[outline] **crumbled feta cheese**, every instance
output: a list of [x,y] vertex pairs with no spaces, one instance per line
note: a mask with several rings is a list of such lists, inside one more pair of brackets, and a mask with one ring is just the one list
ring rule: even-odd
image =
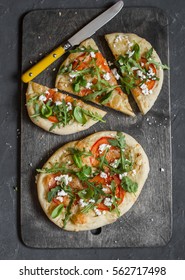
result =
[[119,178],[121,181],[122,178],[127,176],[129,174],[126,172],[122,173],[124,174],[119,174]]
[[117,35],[114,41],[116,43],[120,41],[122,41],[122,37],[119,35]]
[[73,110],[72,109],[72,103],[71,102],[67,102],[66,106],[67,104],[67,111]]
[[87,89],[91,89],[91,86],[94,85],[90,82],[87,82],[86,87]]
[[136,170],[134,168],[132,171],[132,175],[135,176],[136,174]]
[[105,149],[108,149],[112,146],[107,144],[102,144],[99,146],[99,150],[100,154],[104,152]]
[[61,176],[56,176],[55,179],[55,181],[60,181],[64,180],[64,182],[67,186],[68,184],[68,183],[72,181],[72,177],[71,177],[68,175],[59,175]]
[[61,202],[63,202],[63,197],[58,196],[58,197],[55,198]]
[[74,70],[73,72],[69,73],[69,76],[72,78],[76,77],[78,74],[77,72],[76,74]]
[[110,61],[108,61],[108,65],[111,66],[114,64]]
[[44,101],[48,100],[47,99],[45,95],[40,95],[39,98],[39,100],[44,102]]
[[54,91],[58,92],[58,89],[57,88],[53,88]]
[[151,78],[156,75],[154,74],[156,73],[154,73],[152,68],[150,66],[147,72],[147,76],[150,78]]
[[105,172],[101,172],[100,175],[100,177],[106,179],[108,177],[106,173]]
[[143,68],[144,64],[144,63],[142,62],[140,63]]
[[129,50],[125,53],[128,54],[129,59],[131,57],[132,57],[135,52],[136,51],[132,51]]
[[60,101],[55,101],[55,105],[58,106],[62,104],[62,102]]
[[90,52],[90,56],[93,58],[97,57],[96,56],[94,52]]
[[102,213],[100,210],[95,207],[94,210],[95,214],[98,216],[100,216]]
[[142,92],[144,95],[148,95],[149,94],[148,90],[149,92],[147,85],[143,83],[140,87],[142,91]]
[[111,77],[110,78],[110,73],[106,72],[108,73],[103,74],[103,78],[107,81],[109,81]]
[[132,67],[131,70],[133,71],[138,70],[138,67]]
[[110,163],[110,167],[111,166],[114,168],[116,168],[118,163],[118,160],[116,159],[115,158],[114,162]]
[[154,92],[151,90],[149,90],[148,93],[151,94]]
[[46,95],[50,94],[48,90],[47,90],[43,93],[46,94],[48,94]]
[[111,70],[117,81],[118,80],[120,79],[120,75],[118,73],[116,68],[115,68]]
[[88,205],[89,204],[82,199],[79,200],[79,205],[82,207],[84,207]]
[[113,202],[111,198],[106,197],[104,200],[104,205],[110,207],[111,206]]
[[69,194],[67,193],[63,190],[59,191],[58,191],[57,195],[63,197],[63,196],[67,196]]
[[109,189],[105,187],[101,189],[103,190],[102,191],[105,193],[109,192]]
[[94,199],[90,199],[89,202],[90,203],[95,203],[95,200]]

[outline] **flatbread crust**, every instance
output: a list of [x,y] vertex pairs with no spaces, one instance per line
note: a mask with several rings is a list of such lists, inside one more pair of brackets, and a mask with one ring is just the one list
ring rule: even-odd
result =
[[[31,117],[34,113],[34,109],[33,104],[28,102],[33,96],[42,94],[47,91],[49,90],[49,88],[45,86],[33,82],[29,82],[26,94],[26,98],[27,108],[28,114],[32,122],[36,124],[38,126],[47,131],[49,131],[53,123],[47,119],[41,118],[40,116],[35,118]],[[88,129],[90,127],[96,123],[98,122],[92,119],[88,119],[87,123],[83,125],[75,121],[71,121],[68,125],[65,126],[57,127],[50,131],[52,133],[60,135],[66,135],[71,134]],[[87,104],[80,100],[79,100],[72,98],[76,101],[76,105],[81,107],[86,110],[88,110],[94,113],[98,113],[100,116],[104,117],[107,113],[104,111]],[[68,95],[61,93],[63,99],[65,99]]]
[[[134,204],[139,196],[140,193],[148,176],[149,170],[149,162],[147,156],[145,152],[141,146],[134,138],[124,132],[123,134],[125,137],[127,148],[130,152],[132,156],[134,163],[134,168],[135,172],[129,172],[128,177],[138,183],[138,189],[136,193],[132,193],[126,192],[125,196],[123,201],[118,207],[120,211],[120,216],[126,213]],[[103,131],[91,135],[80,141],[72,142],[64,146],[55,152],[53,156],[47,161],[43,168],[47,167],[51,168],[55,163],[63,161],[64,162],[71,159],[67,151],[67,147],[74,147],[81,150],[85,149],[86,151],[90,150],[93,145],[98,140],[103,137],[115,137],[117,133],[116,131]],[[106,211],[105,215],[96,216],[93,210],[90,210],[85,216],[85,223],[74,223],[70,220],[68,221],[66,226],[64,229],[68,231],[82,231],[94,229],[101,227],[114,222],[118,219],[117,213]],[[37,188],[39,200],[44,211],[50,220],[60,227],[63,227],[62,216],[60,216],[54,219],[51,218],[50,209],[50,203],[47,202],[46,198],[46,194],[47,190],[45,185],[45,181],[48,174],[41,173],[43,174],[38,175]],[[72,213],[75,214],[77,210],[77,206],[72,209]],[[86,164],[90,164],[87,159]]]
[[[113,93],[111,99],[110,99],[108,104],[104,105],[114,109],[122,112],[126,114],[131,116],[135,116],[135,115],[129,103],[127,95],[120,90],[119,93],[117,90],[113,90]],[[61,90],[68,92],[72,94],[79,95],[80,97],[80,94],[79,94],[73,90],[72,85],[72,80],[70,76],[65,74],[60,74],[58,73],[56,80],[55,87]],[[88,39],[81,43],[79,47],[89,47],[89,46],[93,49],[99,51],[98,47],[94,41],[93,39]],[[62,64],[60,68],[63,66],[67,66],[71,63],[81,54],[83,54],[83,52],[81,53],[77,52],[79,53],[71,53],[67,58]],[[114,83],[114,85],[117,85],[117,81],[110,70],[110,74]],[[92,81],[92,78],[88,77],[87,78],[88,81]],[[93,102],[99,104],[99,103],[93,100]],[[107,67],[109,67],[108,66],[107,62],[105,62]]]
[[[125,55],[128,50],[128,40],[130,41],[132,43],[136,43],[140,46],[141,56],[141,58],[145,52],[152,48],[152,46],[148,41],[143,38],[142,38],[135,34],[129,33],[111,33],[113,34],[109,34],[105,35],[105,38],[112,52],[116,59],[121,55]],[[131,90],[133,96],[142,114],[146,114],[151,108],[154,104],[161,90],[163,82],[163,70],[161,67],[158,69],[156,69],[156,75],[159,79],[159,81],[156,81],[154,86],[152,90],[153,92],[152,94],[146,95],[142,94],[141,90],[137,86],[137,90]],[[152,60],[153,58],[156,62],[161,63],[161,61],[156,51],[154,50],[153,49]],[[122,38],[118,40],[114,39],[117,38]]]

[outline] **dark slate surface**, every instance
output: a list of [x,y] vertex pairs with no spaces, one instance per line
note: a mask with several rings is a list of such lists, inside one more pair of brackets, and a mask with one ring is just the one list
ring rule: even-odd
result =
[[[1,122],[1,146],[0,144],[1,164],[0,195],[1,195],[0,214],[0,244],[1,248],[0,253],[0,259],[185,259],[185,225],[184,221],[185,201],[184,179],[185,167],[185,141],[184,118],[185,106],[184,85],[185,51],[184,47],[185,29],[185,5],[184,0],[173,1],[173,0],[162,1],[158,0],[133,0],[125,1],[126,6],[153,6],[161,8],[166,11],[169,19],[170,49],[171,78],[172,140],[173,162],[173,232],[172,237],[168,244],[164,247],[152,248],[132,248],[98,249],[43,249],[32,249],[25,246],[20,239],[20,218],[19,213],[20,205],[20,179],[19,175],[20,155],[19,147],[20,111],[20,74],[21,58],[20,54],[21,50],[21,27],[23,15],[27,12],[35,9],[66,8],[76,8],[109,7],[114,1],[92,1],[88,0],[70,1],[44,0],[40,1],[34,0],[26,1],[0,0],[0,30],[2,39],[0,42],[1,66],[0,70],[1,88],[1,108],[0,112]],[[14,191],[16,186],[19,191]]]
[[[106,124],[100,123],[83,132],[67,136],[60,136],[45,132],[30,122],[24,104],[23,109],[21,134],[21,221],[22,239],[27,246],[47,248],[58,248],[109,247],[133,247],[164,246],[169,241],[171,234],[172,191],[171,186],[171,146],[169,102],[169,74],[166,70],[162,91],[156,103],[150,112],[146,116],[142,116],[136,108],[136,118],[131,118],[113,110],[107,110]],[[95,132],[105,130],[117,130],[126,132],[138,140],[144,148],[149,158],[150,166],[150,174],[139,199],[131,210],[117,222],[111,225],[104,227],[99,235],[95,235],[90,232],[71,233],[61,230],[49,221],[41,210],[38,204],[34,177],[36,168],[41,167],[48,157],[59,147],[68,142],[82,138]],[[23,23],[23,48],[22,57],[23,69],[27,69],[33,61],[37,60],[45,51],[49,51],[61,42],[61,38],[65,40],[71,36],[74,32],[101,12],[100,9],[68,9],[64,10],[51,10],[31,12],[25,16]],[[125,8],[116,17],[103,27],[93,36],[108,60],[114,61],[104,38],[104,34],[115,32],[132,32],[145,37],[158,52],[163,62],[169,64],[168,57],[168,37],[167,18],[161,10],[154,8]],[[57,70],[61,64],[62,58],[33,80],[48,86],[54,87]],[[164,172],[160,172],[160,168],[164,168]],[[24,97],[25,90],[21,93]]]

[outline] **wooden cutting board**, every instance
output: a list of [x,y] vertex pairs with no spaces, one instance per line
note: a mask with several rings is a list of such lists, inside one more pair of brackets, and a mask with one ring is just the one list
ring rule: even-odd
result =
[[[97,124],[86,131],[67,136],[57,136],[44,131],[32,124],[27,114],[25,104],[25,98],[26,84],[22,89],[21,165],[21,226],[22,240],[27,246],[44,248],[48,248],[121,247],[140,247],[163,246],[170,240],[172,228],[172,184],[171,139],[169,74],[166,70],[162,92],[152,109],[146,116],[142,116],[135,105],[136,118],[131,118],[107,108],[106,124]],[[115,223],[94,231],[89,231],[77,233],[63,231],[47,219],[38,202],[35,182],[36,168],[41,168],[50,155],[65,143],[82,138],[95,132],[103,130],[116,130],[123,131],[133,136],[144,148],[149,158],[150,164],[150,173],[147,181],[138,200],[128,213],[121,218]],[[30,12],[24,17],[23,26],[22,51],[22,71],[24,71],[63,41],[69,38],[89,21],[103,11],[99,9],[73,9],[57,10],[41,10]],[[131,32],[147,39],[155,47],[164,64],[169,64],[168,25],[168,21],[163,11],[155,8],[124,8],[117,16],[97,32],[93,37],[108,60],[113,61],[113,57],[104,39],[104,34],[114,32]],[[66,55],[37,77],[35,81],[47,86],[54,87],[57,70]]]

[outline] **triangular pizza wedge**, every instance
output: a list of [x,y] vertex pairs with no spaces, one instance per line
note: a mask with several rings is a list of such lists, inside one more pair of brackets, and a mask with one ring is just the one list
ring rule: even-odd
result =
[[104,105],[124,113],[131,116],[135,115],[129,103],[127,95],[123,92],[118,84],[116,79],[110,69],[106,60],[101,53],[93,39],[88,39],[81,43],[79,47],[72,51],[67,58],[62,64],[59,70],[56,80],[55,86],[59,89],[80,96],[85,101],[90,101],[94,102],[98,104]]
[[61,135],[65,135],[74,133],[88,129],[90,127],[99,121],[104,122],[103,118],[106,114],[106,112],[102,110],[98,109],[93,106],[87,104],[68,95],[64,94],[60,92],[55,88],[51,89],[47,87],[34,82],[30,82],[27,89],[26,96],[26,103],[28,114],[33,123],[34,123],[45,130],[57,134]]
[[116,59],[118,65],[122,74],[122,78],[120,78],[125,90],[128,94],[131,92],[142,114],[146,114],[151,108],[154,104],[161,90],[163,82],[163,69],[168,69],[167,65],[162,65],[161,61],[158,55],[149,42],[135,34],[127,33],[114,33],[105,35],[106,40],[112,52]]

